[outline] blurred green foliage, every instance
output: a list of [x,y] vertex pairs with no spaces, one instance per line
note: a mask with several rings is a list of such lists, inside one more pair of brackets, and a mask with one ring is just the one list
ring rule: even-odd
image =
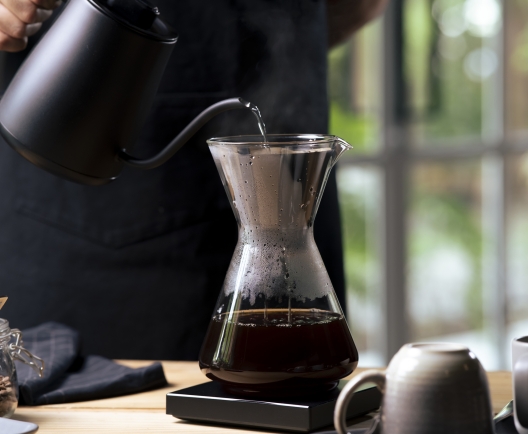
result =
[[[519,72],[528,73],[528,22],[524,28],[518,36],[516,42],[510,61],[510,65],[506,65],[512,67]],[[525,0],[516,0],[516,7],[518,11],[520,16],[528,16],[528,2]]]
[[337,47],[330,52],[328,58],[329,67],[328,70],[328,87],[330,104],[329,123],[329,130],[331,134],[336,135],[344,139],[354,147],[354,152],[358,152],[365,151],[375,139],[375,123],[376,119],[374,117],[354,108],[354,101],[352,81],[353,72],[352,67],[353,41],[350,41]]
[[[406,0],[404,14],[404,69],[407,116],[413,139],[413,146],[436,146],[440,139],[444,145],[461,145],[454,140],[469,136],[480,139],[482,118],[482,95],[483,83],[469,78],[465,70],[465,59],[468,54],[482,46],[483,40],[466,32],[452,39],[442,34],[431,12],[433,2],[429,0]],[[457,331],[482,328],[482,232],[479,188],[469,188],[465,180],[457,184],[452,182],[458,169],[450,163],[440,163],[436,170],[440,180],[440,187],[429,188],[427,180],[431,174],[428,170],[416,170],[409,200],[409,227],[408,250],[410,259],[430,255],[435,249],[448,246],[463,250],[470,259],[472,277],[462,297],[467,313],[467,323],[453,326],[447,323],[452,319],[446,316],[444,325],[435,323],[430,329]],[[372,293],[372,275],[381,272],[380,252],[376,245],[377,235],[374,222],[379,217],[380,205],[371,199],[378,196],[381,186],[374,171],[357,166],[348,166],[340,168],[339,183],[345,255],[345,267],[348,291],[356,298],[372,299],[378,295]],[[353,152],[373,152],[377,147],[379,119],[376,113],[357,106],[356,96],[363,85],[353,66],[359,52],[351,41],[331,51],[329,57],[330,133],[340,136],[355,146]],[[436,0],[439,15],[446,8],[463,5],[464,0]],[[476,162],[470,170],[473,184],[480,186],[480,163]],[[380,54],[367,48],[360,53],[374,56]],[[381,71],[370,71],[376,76],[381,84]],[[370,104],[380,109],[378,102],[373,99]],[[363,173],[352,177],[353,171]],[[370,44],[368,38],[361,43]],[[365,182],[360,181],[362,175]]]
[[410,258],[419,258],[428,256],[437,249],[443,247],[464,252],[466,257],[470,260],[470,280],[461,299],[466,313],[465,321],[461,323],[449,324],[451,318],[446,318],[443,324],[421,324],[423,337],[434,336],[434,329],[440,326],[444,333],[478,329],[483,326],[482,269],[483,240],[480,195],[480,161],[474,162],[425,164],[414,170],[410,206],[410,234],[408,250]]
[[364,151],[368,149],[368,144],[374,140],[374,123],[372,118],[362,114],[358,114],[346,109],[338,101],[330,101],[330,108],[329,130],[331,134],[341,137],[353,146],[354,150],[352,152]]
[[406,0],[404,11],[404,72],[406,80],[407,107],[411,123],[414,127],[421,146],[433,145],[436,139],[456,138],[471,136],[480,136],[482,116],[482,83],[469,78],[465,70],[465,63],[469,53],[482,47],[483,39],[464,32],[454,38],[440,33],[437,20],[433,19],[432,8],[433,4],[439,17],[449,9],[458,7],[462,14],[465,0]]
[[[375,210],[369,210],[367,206],[365,191],[349,184],[351,184],[350,176],[356,168],[347,167],[340,170],[338,180],[340,186],[339,195],[343,236],[345,271],[348,292],[349,291],[353,293],[357,296],[364,297],[368,296],[367,277],[367,270],[371,268],[376,258],[372,248],[367,241],[368,232],[367,223],[367,216]],[[348,188],[344,187],[346,184]]]

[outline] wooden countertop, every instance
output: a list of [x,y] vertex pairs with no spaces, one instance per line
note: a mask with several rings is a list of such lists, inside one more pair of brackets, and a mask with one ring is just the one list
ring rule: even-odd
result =
[[[255,433],[256,431],[187,423],[165,414],[165,395],[169,392],[204,382],[205,378],[198,368],[197,362],[163,362],[166,377],[170,385],[166,388],[127,396],[77,403],[18,408],[13,418],[38,424],[40,428],[38,434],[57,434],[66,433],[71,434],[95,432],[99,434],[132,433],[216,433],[220,434],[235,433]],[[510,372],[492,372],[488,374],[494,410],[496,414],[512,397]],[[144,366],[152,362],[140,361],[119,361],[124,365],[135,367]],[[368,421],[363,421],[357,427],[368,425]],[[353,375],[364,369],[357,369]],[[264,434],[260,429],[259,433]]]

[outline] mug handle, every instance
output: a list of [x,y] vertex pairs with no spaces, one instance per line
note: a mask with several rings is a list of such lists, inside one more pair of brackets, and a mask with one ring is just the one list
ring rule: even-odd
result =
[[[334,424],[338,434],[347,434],[346,419],[346,414],[348,406],[355,392],[361,384],[370,383],[374,383],[381,392],[384,393],[385,385],[385,371],[381,370],[368,370],[353,377],[346,385],[341,392],[337,400],[334,412]],[[377,423],[373,426],[366,434],[372,434],[376,428]]]
[[521,433],[528,433],[528,358],[528,354],[525,354],[518,359],[513,368],[513,381],[514,403],[514,420],[517,430]]

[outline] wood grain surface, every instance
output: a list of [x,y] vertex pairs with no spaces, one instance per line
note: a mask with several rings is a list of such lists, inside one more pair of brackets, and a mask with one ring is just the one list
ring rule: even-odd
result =
[[[13,418],[38,424],[40,428],[37,434],[88,433],[112,434],[119,433],[174,433],[255,433],[256,431],[230,428],[208,425],[187,423],[165,414],[165,395],[169,392],[204,382],[206,379],[200,371],[197,362],[163,362],[164,371],[169,383],[169,387],[132,395],[77,403],[18,408]],[[496,414],[511,398],[511,372],[492,372],[488,374],[494,410]],[[131,367],[145,366],[153,362],[145,361],[117,361]],[[357,427],[368,426],[369,421],[365,418],[358,422]],[[351,377],[364,370],[358,368]],[[260,429],[257,433],[264,434]]]

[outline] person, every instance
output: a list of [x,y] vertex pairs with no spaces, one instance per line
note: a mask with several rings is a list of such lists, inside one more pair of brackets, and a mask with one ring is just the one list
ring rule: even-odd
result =
[[[0,289],[11,298],[2,312],[14,327],[27,328],[52,319],[80,330],[84,352],[116,358],[155,359],[196,359],[237,240],[236,222],[204,139],[214,136],[257,133],[254,117],[244,111],[229,112],[215,118],[164,166],[145,172],[125,168],[119,179],[102,188],[78,185],[46,173],[18,156],[4,143],[0,147]],[[326,61],[328,45],[337,45],[368,20],[379,14],[387,0],[217,0],[155,1],[163,17],[180,35],[167,67],[151,112],[132,153],[142,158],[158,152],[204,108],[224,98],[240,96],[259,106],[270,133],[326,133],[327,127]],[[60,4],[55,0],[0,0],[0,49],[11,53],[4,58],[3,90],[37,38],[32,37]],[[315,238],[341,303],[344,304],[344,276],[335,172],[327,184],[315,225]]]

